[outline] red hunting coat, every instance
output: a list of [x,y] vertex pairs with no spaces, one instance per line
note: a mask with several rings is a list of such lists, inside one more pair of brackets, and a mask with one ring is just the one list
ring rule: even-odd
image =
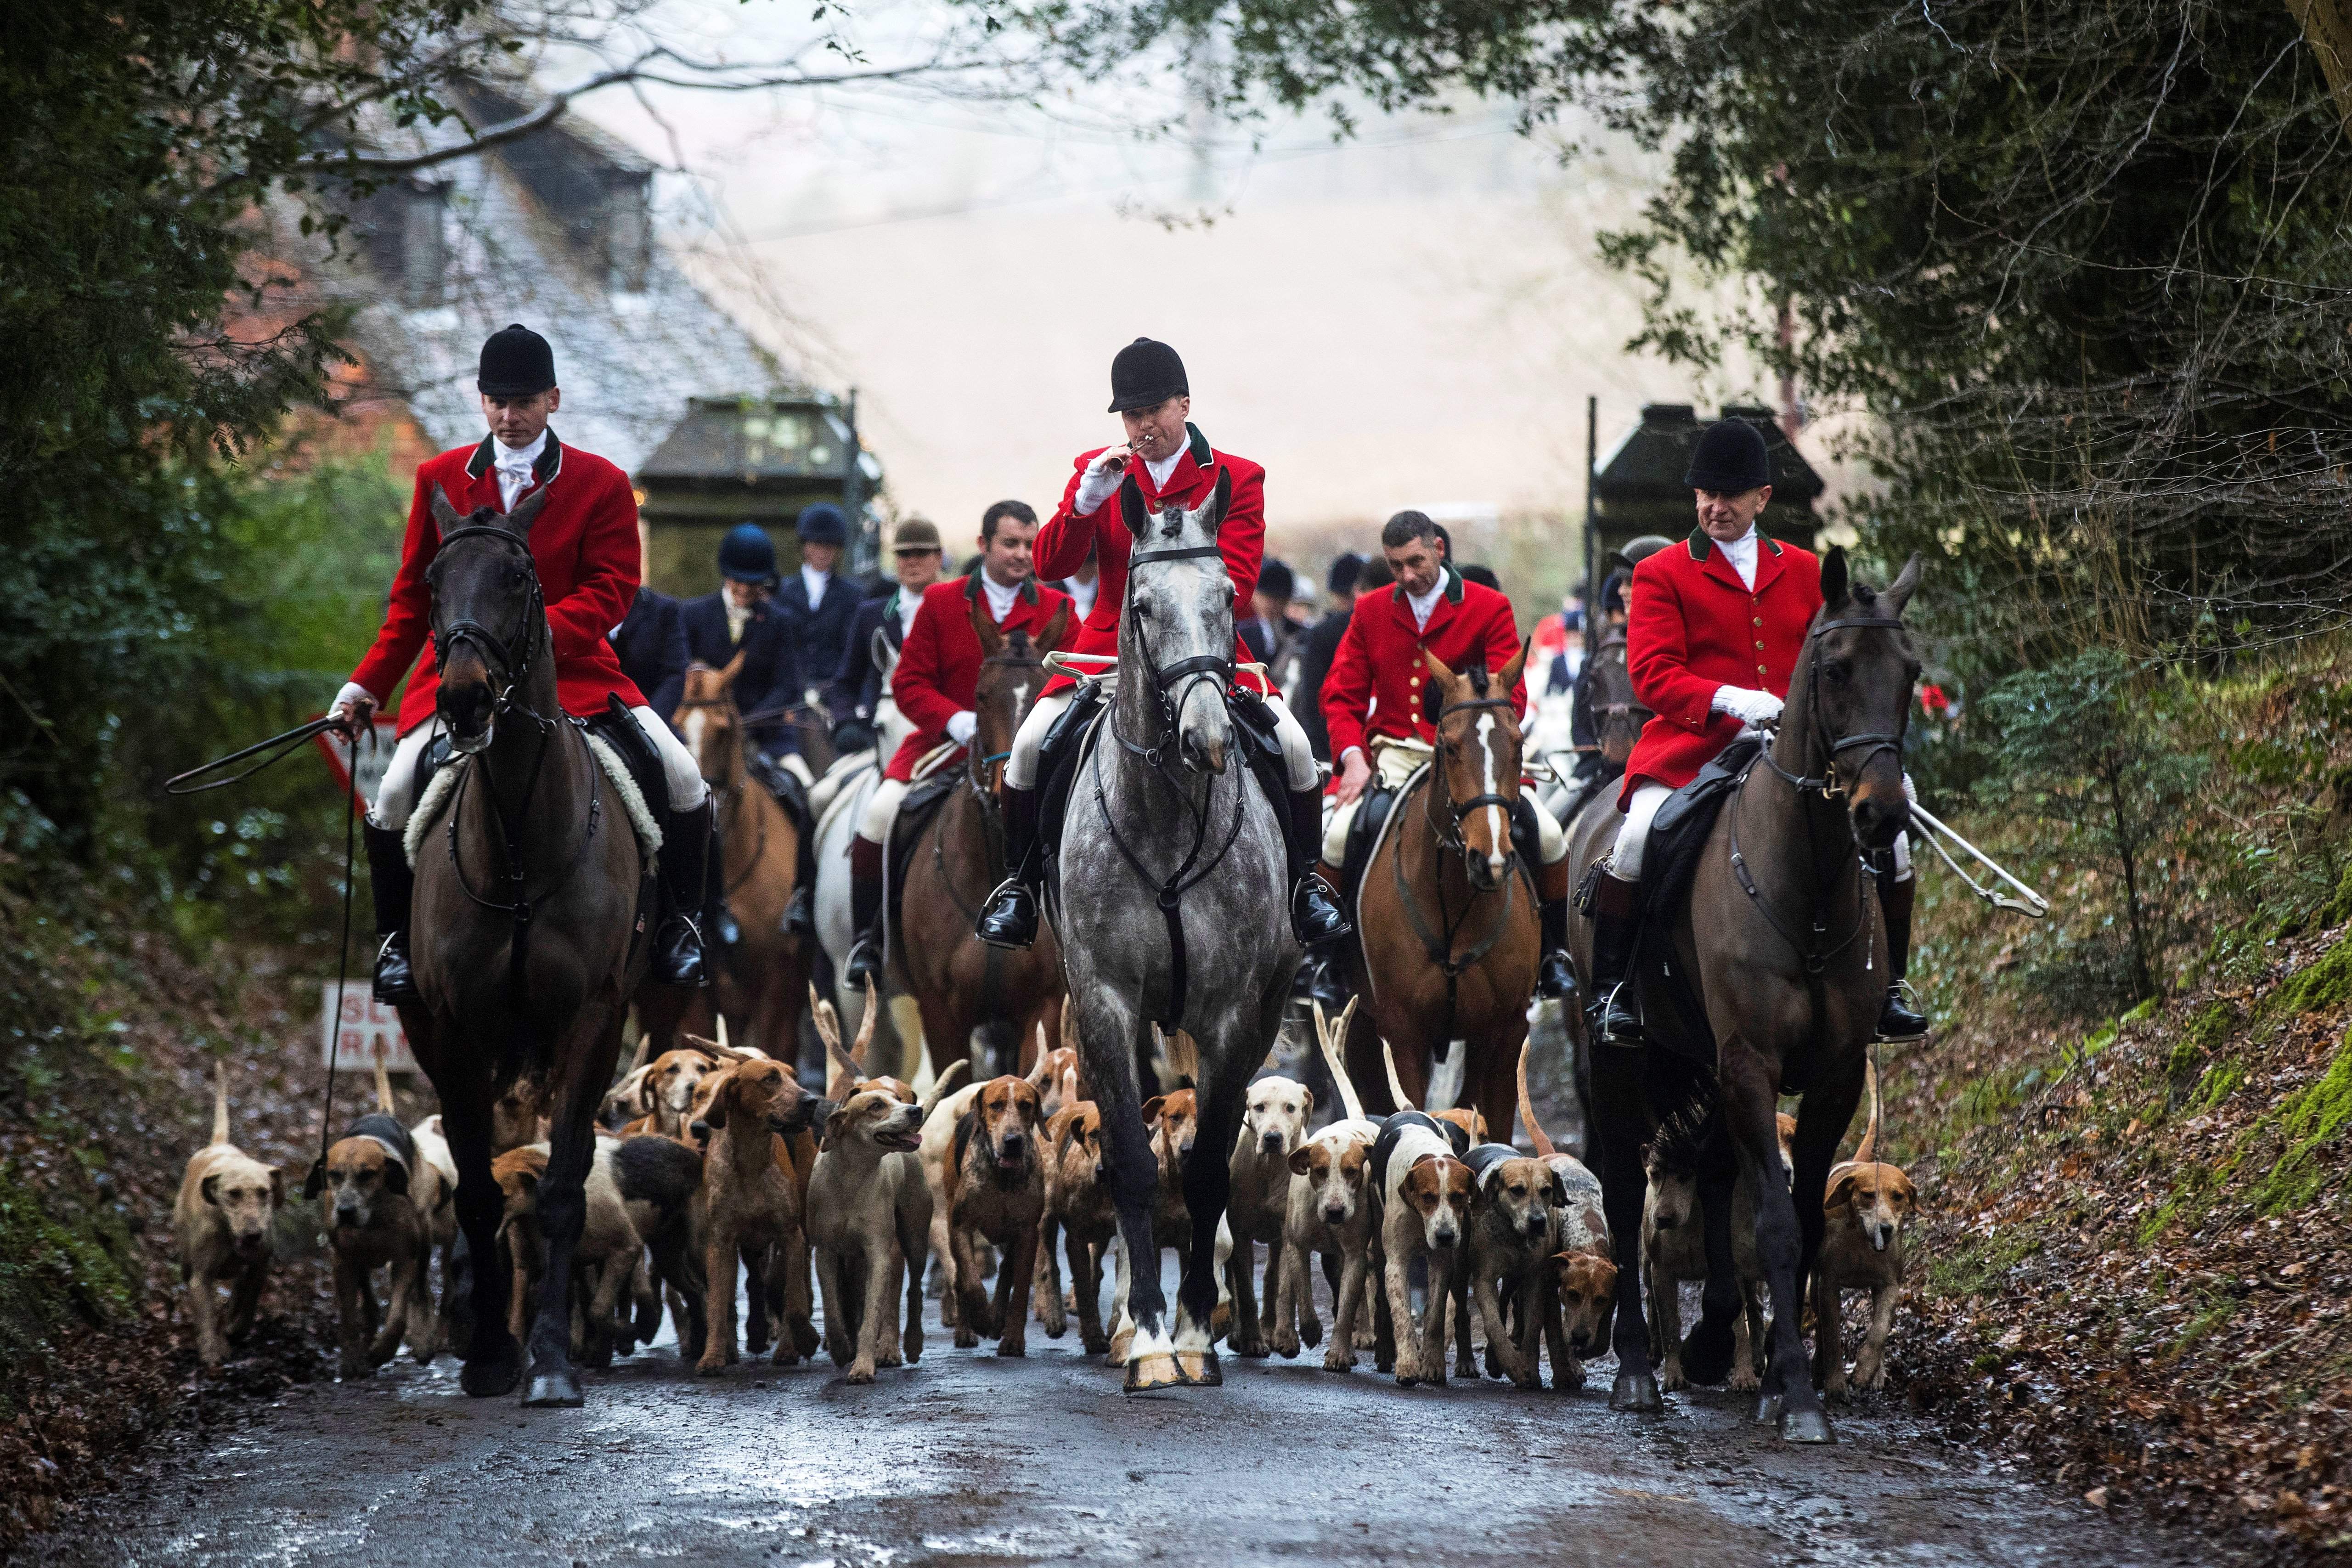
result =
[[[948,739],[946,725],[957,712],[972,710],[983,656],[980,639],[971,622],[971,606],[977,602],[987,611],[979,574],[936,583],[926,590],[892,677],[892,695],[901,713],[918,727],[888,761],[886,777],[908,782],[919,761]],[[1004,632],[1024,631],[1034,639],[1070,601],[1062,591],[1040,584],[1034,577],[1024,584],[1000,627]]]
[[[635,497],[626,475],[604,458],[562,445],[551,429],[530,486],[517,495],[517,503],[543,486],[551,492],[530,530],[529,542],[545,601],[557,667],[560,706],[570,716],[587,717],[605,712],[608,696],[617,694],[632,708],[646,700],[622,669],[608,635],[626,618],[640,581]],[[429,645],[432,594],[425,574],[437,553],[441,534],[428,505],[433,487],[440,486],[461,514],[483,506],[503,512],[491,436],[478,446],[445,451],[419,467],[403,550],[383,626],[351,679],[383,702],[405,674],[410,677],[396,724],[403,735],[434,715],[438,675],[431,659],[417,660]]]
[[[1057,579],[1072,576],[1082,565],[1090,544],[1096,549],[1100,578],[1095,605],[1066,653],[1117,656],[1129,558],[1134,541],[1122,518],[1116,492],[1093,513],[1081,515],[1074,511],[1078,487],[1086,468],[1105,447],[1096,447],[1079,455],[1057,510],[1041,528],[1034,544],[1034,570],[1040,578]],[[1264,468],[1248,459],[1213,450],[1197,428],[1187,424],[1190,442],[1163,490],[1155,486],[1144,462],[1132,458],[1126,467],[1146,500],[1156,510],[1172,502],[1190,510],[1205,504],[1214,490],[1220,467],[1232,475],[1232,492],[1218,540],[1234,588],[1235,625],[1252,614],[1252,599],[1265,552]],[[1058,673],[1046,686],[1045,695],[1061,694],[1075,683],[1071,677]],[[1236,632],[1234,657],[1237,664],[1254,658]]]
[[[1351,747],[1367,749],[1371,736],[1434,743],[1434,729],[1423,699],[1429,674],[1422,654],[1431,652],[1458,674],[1475,663],[1497,672],[1517,654],[1520,645],[1512,606],[1504,594],[1464,579],[1448,564],[1443,591],[1424,628],[1417,627],[1409,600],[1401,585],[1359,597],[1320,690],[1320,699],[1335,763]],[[1525,710],[1525,675],[1508,694],[1517,710]]]
[[1754,590],[1746,586],[1722,550],[1700,531],[1683,543],[1658,551],[1635,567],[1629,597],[1628,669],[1638,700],[1654,710],[1629,760],[1620,797],[1621,811],[1637,784],[1647,780],[1679,789],[1740,732],[1740,720],[1711,711],[1713,695],[1722,686],[1765,690],[1785,699],[1811,621],[1822,604],[1818,557],[1801,548],[1760,535]]

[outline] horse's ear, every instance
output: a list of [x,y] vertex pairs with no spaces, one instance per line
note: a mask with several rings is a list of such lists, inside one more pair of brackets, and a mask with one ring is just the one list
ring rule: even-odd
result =
[[546,486],[541,485],[501,519],[504,526],[518,536],[528,539],[530,528],[545,504],[551,492]]
[[1503,668],[1494,679],[1500,689],[1507,693],[1517,686],[1524,671],[1531,647],[1531,639],[1523,640],[1517,653]]
[[717,671],[719,688],[723,691],[729,689],[744,668],[750,649],[746,647],[739,650],[727,665]]
[[1833,612],[1846,605],[1850,593],[1850,580],[1847,562],[1843,546],[1834,546],[1823,560],[1821,576],[1821,586],[1825,608]]
[[1130,473],[1122,481],[1118,495],[1121,517],[1131,534],[1139,541],[1143,538],[1150,522],[1150,511],[1139,487]]
[[1918,584],[1923,570],[1922,554],[1914,552],[1898,577],[1880,595],[1880,607],[1885,615],[1900,617]]
[[1054,616],[1033,639],[1037,652],[1041,658],[1057,650],[1062,637],[1066,632],[1071,616],[1072,605],[1066,600],[1057,609]]
[[982,595],[974,594],[968,605],[970,622],[979,642],[984,658],[994,658],[1004,647],[1004,636],[988,613],[982,602]]
[[1218,533],[1229,508],[1232,492],[1232,475],[1229,468],[1220,464],[1217,481],[1211,502],[1203,513],[1205,529],[1213,537]]
[[454,506],[444,487],[436,484],[428,494],[428,509],[439,531],[445,534],[464,523],[464,515]]
[[1456,674],[1432,652],[1424,648],[1423,656],[1426,668],[1440,685],[1450,688],[1458,680]]

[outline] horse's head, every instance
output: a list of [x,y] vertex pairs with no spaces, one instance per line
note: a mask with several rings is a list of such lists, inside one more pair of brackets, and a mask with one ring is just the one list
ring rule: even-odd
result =
[[497,713],[523,695],[531,660],[547,637],[543,601],[528,541],[530,530],[550,493],[542,487],[504,515],[487,506],[461,515],[438,486],[429,496],[429,508],[442,538],[425,576],[432,594],[431,623],[438,676],[437,710],[457,752],[478,752],[489,743]]
[[1885,849],[1908,821],[1909,808],[1902,785],[1901,747],[1921,666],[1901,617],[1918,583],[1922,562],[1916,552],[1893,584],[1879,591],[1851,580],[1843,549],[1832,549],[1822,565],[1822,608],[1816,616],[1792,682],[1792,693],[1802,693],[1783,723],[1784,731],[1795,730],[1808,772],[1818,765],[1834,791],[1844,794],[1856,838],[1868,850]]
[[992,795],[999,789],[1003,764],[1012,749],[1013,738],[1047,678],[1043,659],[1059,647],[1069,628],[1070,606],[1066,602],[1034,638],[1024,629],[1004,631],[994,623],[978,595],[970,606],[971,621],[983,655],[974,696],[975,730],[968,752],[967,769],[976,785]]
[[1596,725],[1601,757],[1612,773],[1622,772],[1651,713],[1634,692],[1627,662],[1627,643],[1622,629],[1608,637],[1591,656],[1591,705]]
[[672,718],[689,751],[695,754],[706,783],[724,789],[737,782],[742,764],[740,711],[732,695],[732,686],[744,666],[747,651],[740,651],[721,669],[695,662],[686,671],[680,705]]
[[1130,478],[1120,489],[1121,513],[1133,537],[1120,647],[1151,686],[1160,715],[1175,731],[1179,759],[1190,769],[1221,774],[1234,739],[1223,693],[1234,672],[1234,587],[1218,546],[1218,533],[1231,498],[1231,474],[1221,467],[1213,497],[1197,511],[1172,505],[1155,515]]
[[1491,676],[1481,663],[1457,675],[1433,655],[1424,651],[1423,659],[1436,694],[1436,762],[1449,807],[1453,830],[1462,844],[1467,877],[1475,888],[1486,892],[1501,886],[1510,874],[1512,863],[1511,814],[1519,792],[1522,765],[1522,737],[1518,713],[1510,695],[1520,678],[1529,650],[1525,643],[1501,670]]

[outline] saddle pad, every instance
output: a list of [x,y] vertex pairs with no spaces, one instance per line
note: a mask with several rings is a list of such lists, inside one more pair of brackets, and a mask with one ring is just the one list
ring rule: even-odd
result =
[[[636,834],[642,852],[648,860],[657,855],[663,841],[660,828],[628,767],[614,749],[598,735],[583,731],[583,739],[618,795]],[[404,847],[408,864],[414,869],[425,836],[448,802],[470,765],[471,758],[461,757],[436,771],[404,834]]]

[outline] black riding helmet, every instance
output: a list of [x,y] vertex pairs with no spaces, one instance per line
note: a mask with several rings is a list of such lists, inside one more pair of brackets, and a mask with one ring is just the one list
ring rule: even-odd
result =
[[777,579],[777,558],[773,544],[765,530],[757,523],[744,522],[730,530],[721,541],[717,560],[722,576],[730,580],[772,586]]

